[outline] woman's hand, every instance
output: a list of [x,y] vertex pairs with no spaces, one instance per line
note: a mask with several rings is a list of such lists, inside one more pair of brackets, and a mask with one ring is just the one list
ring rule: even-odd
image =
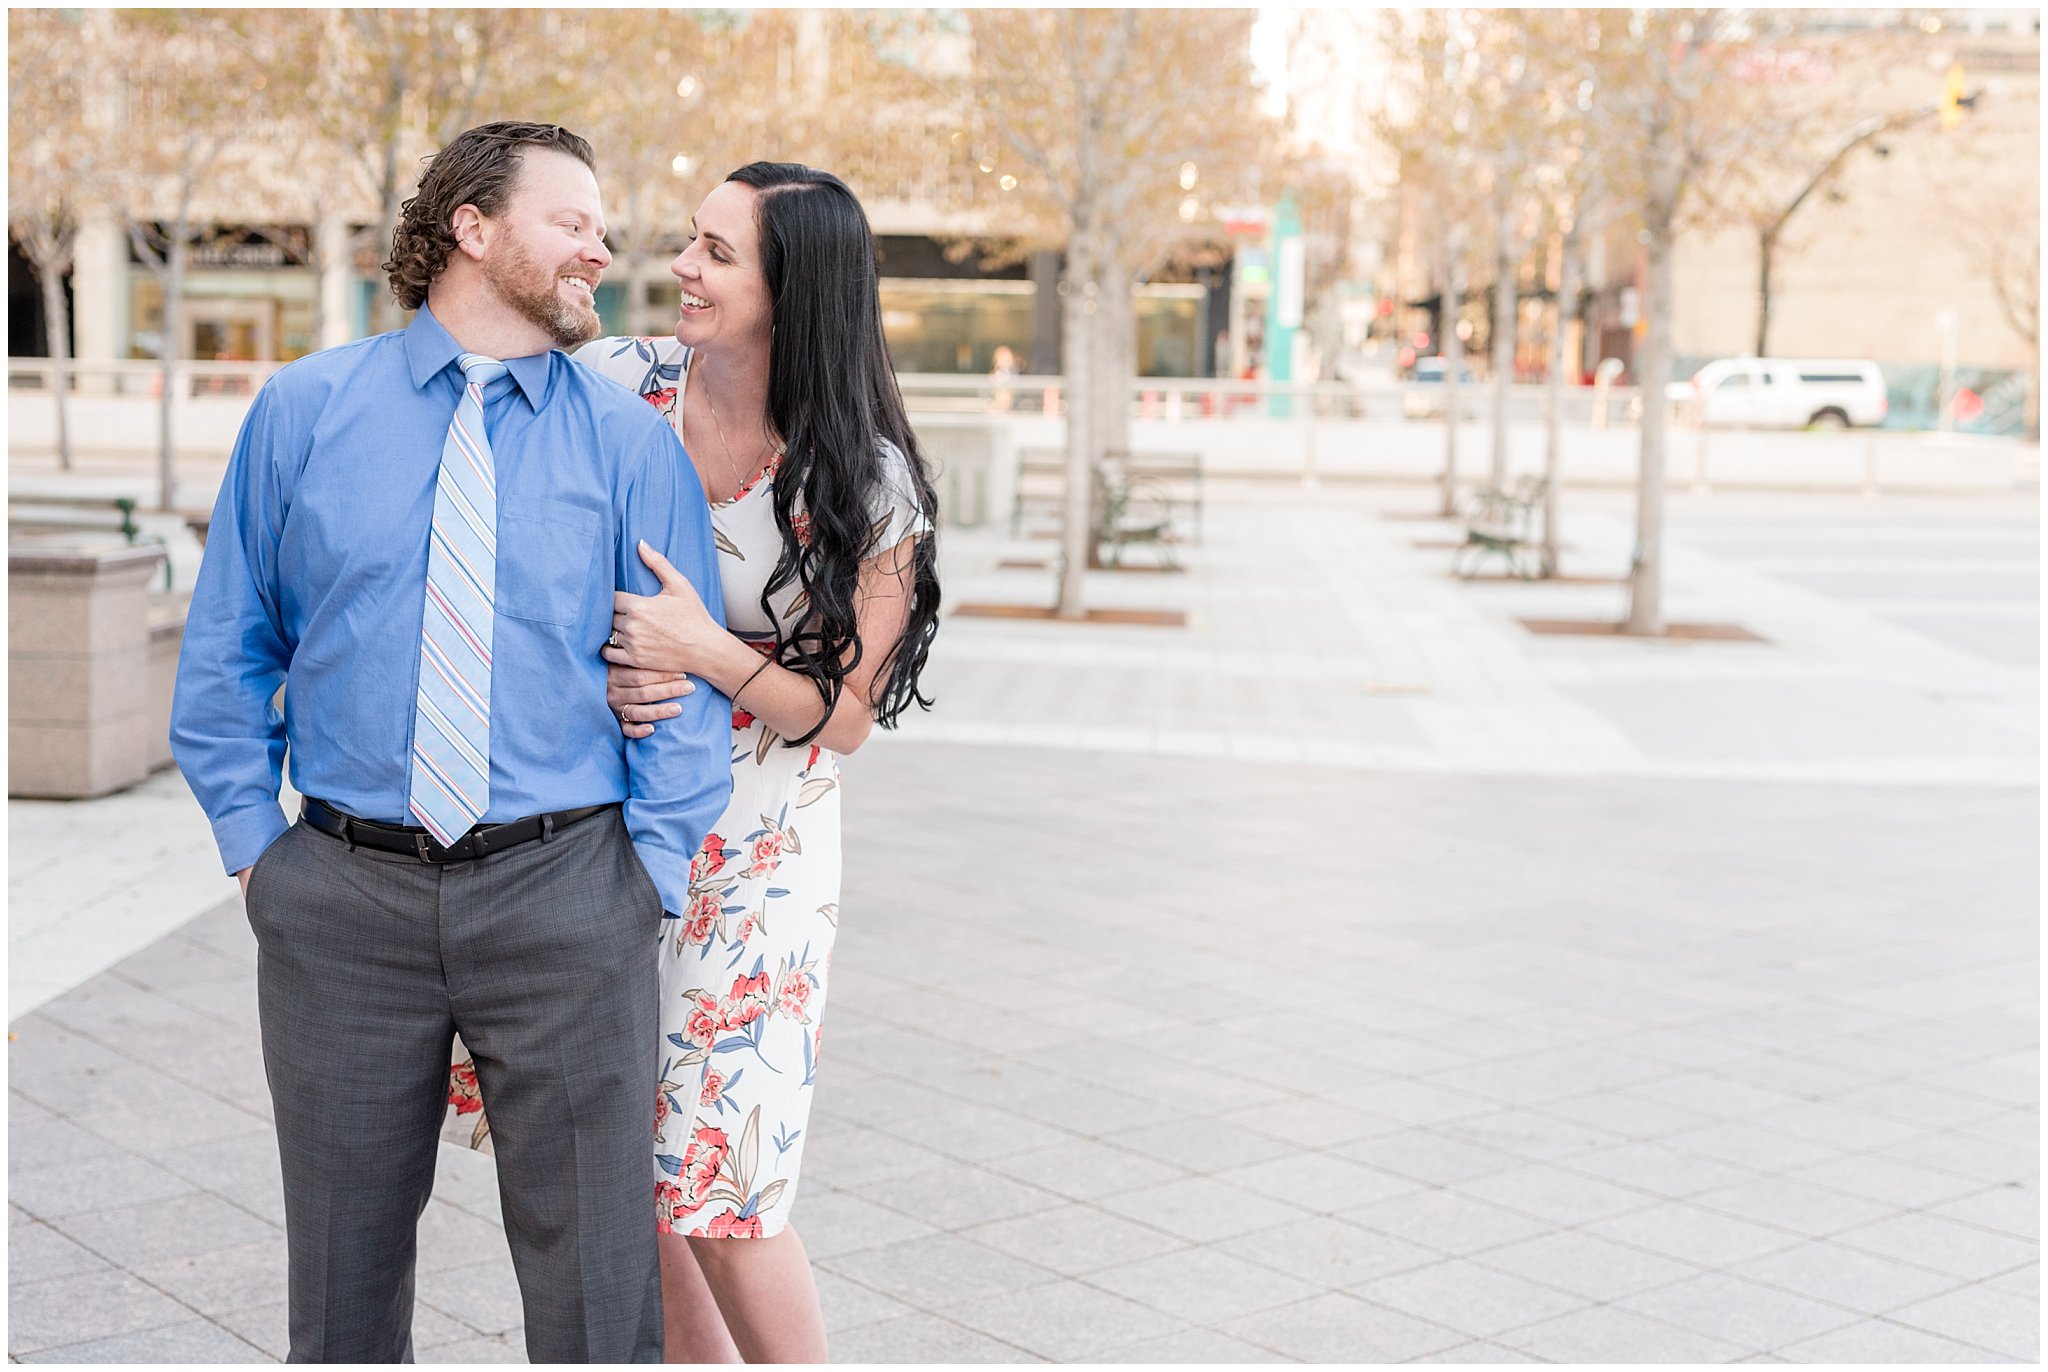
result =
[[705,676],[720,649],[728,647],[731,635],[712,618],[692,584],[643,539],[637,551],[662,584],[661,593],[651,597],[616,591],[612,640],[600,653],[608,663],[640,668],[670,675],[688,673]]
[[681,713],[681,705],[668,703],[694,692],[694,684],[685,676],[612,664],[607,669],[607,704],[619,721],[622,733],[629,738],[644,738],[653,734],[655,721],[674,717]]
[[646,738],[654,732],[654,722],[681,714],[681,705],[671,704],[696,689],[685,673],[705,671],[715,650],[730,647],[732,637],[712,619],[692,584],[643,539],[637,547],[641,558],[662,583],[662,591],[653,598],[615,591],[613,642],[600,650],[607,663],[607,702],[627,738]]

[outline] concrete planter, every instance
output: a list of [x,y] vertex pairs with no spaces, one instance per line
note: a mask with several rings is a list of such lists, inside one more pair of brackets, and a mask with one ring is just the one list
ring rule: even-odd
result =
[[[168,686],[160,689],[152,665],[149,589],[165,556],[161,546],[14,545],[9,552],[9,795],[75,799],[106,794],[141,781],[154,766],[168,762]],[[167,649],[174,670],[178,643],[173,636]]]

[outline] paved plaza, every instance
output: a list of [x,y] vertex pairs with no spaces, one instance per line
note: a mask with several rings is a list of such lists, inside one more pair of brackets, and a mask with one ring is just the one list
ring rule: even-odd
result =
[[[1423,489],[1250,487],[1215,492],[1185,569],[1091,576],[1095,605],[1183,611],[1184,629],[951,617],[929,678],[939,709],[848,759],[846,910],[797,1224],[815,1260],[837,1362],[2026,1362],[2038,1359],[2038,526],[2034,497],[1673,495],[1669,611],[1675,621],[1738,625],[1763,641],[1650,642],[1531,634],[1519,619],[1617,618],[1631,530],[1626,496],[1567,492],[1565,584],[1458,583]],[[21,1361],[269,1361],[284,1355],[282,1198],[255,1031],[252,939],[182,783],[170,772],[119,798],[10,806],[10,1356]],[[521,1318],[488,1158],[448,1148],[421,1233],[417,1341],[422,1362],[522,1361]],[[974,529],[947,536],[948,602],[1030,602],[1045,596],[1047,541]]]

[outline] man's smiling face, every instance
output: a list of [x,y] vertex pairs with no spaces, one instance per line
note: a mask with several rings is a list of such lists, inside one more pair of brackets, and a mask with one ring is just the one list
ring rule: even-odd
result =
[[601,328],[593,293],[611,256],[602,243],[604,228],[599,190],[591,170],[577,158],[550,150],[529,148],[520,154],[520,172],[503,214],[490,221],[487,249],[480,263],[486,283],[504,303],[547,332],[559,347],[572,347],[597,336]]

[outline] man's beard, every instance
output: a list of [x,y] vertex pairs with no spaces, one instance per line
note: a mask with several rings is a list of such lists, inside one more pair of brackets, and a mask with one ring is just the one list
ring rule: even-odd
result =
[[559,347],[570,348],[597,337],[602,325],[593,304],[566,301],[559,290],[560,270],[545,268],[532,253],[521,248],[508,248],[506,253],[488,258],[483,265],[485,279],[502,299],[523,317],[543,329]]

